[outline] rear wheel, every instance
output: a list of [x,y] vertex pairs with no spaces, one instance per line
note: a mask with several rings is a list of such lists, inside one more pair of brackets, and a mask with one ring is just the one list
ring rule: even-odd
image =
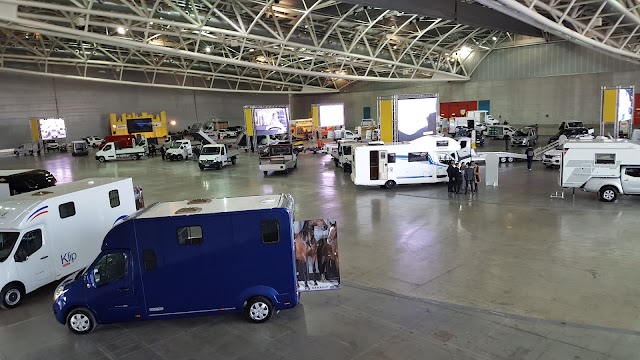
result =
[[612,202],[616,200],[617,196],[617,191],[615,187],[611,186],[604,186],[604,187],[600,189],[599,193],[601,202],[602,201],[608,202]]
[[385,183],[385,188],[389,189],[393,188],[396,184],[396,182],[392,180],[387,180]]
[[137,160],[141,157],[139,155],[135,154],[132,156],[133,160]]
[[272,316],[273,312],[273,306],[270,300],[266,298],[261,296],[257,296],[248,300],[245,310],[245,315],[250,322],[257,323],[261,323],[265,322]]
[[510,163],[514,162],[514,158],[510,157],[506,160]]
[[502,157],[504,158],[500,158],[500,162],[502,163],[506,163],[507,162],[506,158]]
[[73,333],[82,335],[90,333],[94,329],[96,325],[96,320],[91,311],[85,308],[75,308],[68,314],[66,322],[68,327]]
[[7,309],[12,309],[20,305],[24,296],[24,291],[23,287],[18,284],[9,284],[4,287],[0,293],[1,300],[0,303],[0,307]]

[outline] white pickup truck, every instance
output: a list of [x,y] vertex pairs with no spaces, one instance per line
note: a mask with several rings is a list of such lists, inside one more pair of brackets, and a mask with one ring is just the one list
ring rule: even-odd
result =
[[198,161],[200,170],[203,170],[207,168],[212,168],[219,170],[230,163],[235,166],[239,152],[237,151],[227,149],[224,144],[209,144],[203,146]]
[[112,160],[129,158],[135,160],[142,158],[145,154],[145,146],[138,146],[123,148],[121,148],[117,142],[109,142],[100,150],[96,153],[95,157],[99,162],[103,162]]
[[297,168],[297,154],[294,150],[293,145],[290,143],[269,144],[268,153],[265,157],[261,155],[259,169],[266,175],[271,171],[283,171],[287,174],[291,168]]

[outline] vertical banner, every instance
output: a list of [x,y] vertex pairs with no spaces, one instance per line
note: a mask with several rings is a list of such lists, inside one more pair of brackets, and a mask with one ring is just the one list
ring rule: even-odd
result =
[[616,119],[617,107],[617,100],[618,96],[617,93],[617,89],[604,89],[603,92],[603,101],[602,118],[602,122],[607,123],[614,123]]
[[254,135],[253,122],[252,113],[253,115],[252,108],[244,106],[244,115],[246,132],[247,136],[252,136]]
[[336,220],[332,219],[318,219],[314,220],[294,221],[294,238],[296,267],[298,283],[300,291],[308,291],[331,290],[340,289],[340,271],[337,226]]
[[313,125],[317,130],[320,126],[319,113],[319,109],[318,105],[312,105],[312,117]]
[[394,141],[394,115],[393,106],[394,100],[391,98],[387,99],[383,98],[378,98],[378,107],[379,117],[378,121],[380,125],[380,135],[381,141],[386,143],[390,143]]
[[614,137],[626,137],[630,135],[632,131],[634,107],[634,86],[619,86],[614,88],[602,87],[601,120],[600,125],[601,135],[604,135],[605,124],[614,124]]

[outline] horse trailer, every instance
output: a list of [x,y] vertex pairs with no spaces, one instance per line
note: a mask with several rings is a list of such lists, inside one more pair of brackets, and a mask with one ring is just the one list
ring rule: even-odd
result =
[[68,326],[71,331],[78,334],[88,333],[99,323],[109,323],[205,315],[220,313],[241,312],[252,322],[259,323],[267,321],[274,312],[295,307],[299,301],[295,262],[293,232],[293,199],[289,194],[216,199],[203,199],[158,203],[136,213],[114,227],[104,238],[101,254],[82,273],[68,278],[55,290],[54,313],[57,321]]

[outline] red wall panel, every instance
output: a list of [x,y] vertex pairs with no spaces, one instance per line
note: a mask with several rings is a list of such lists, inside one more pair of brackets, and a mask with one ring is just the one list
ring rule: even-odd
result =
[[634,117],[633,124],[636,125],[640,125],[640,94],[635,94],[634,101]]
[[444,102],[440,103],[440,112],[441,116],[446,118],[464,116],[461,111],[463,110],[466,111],[478,110],[478,104],[477,100],[475,101],[450,102]]

